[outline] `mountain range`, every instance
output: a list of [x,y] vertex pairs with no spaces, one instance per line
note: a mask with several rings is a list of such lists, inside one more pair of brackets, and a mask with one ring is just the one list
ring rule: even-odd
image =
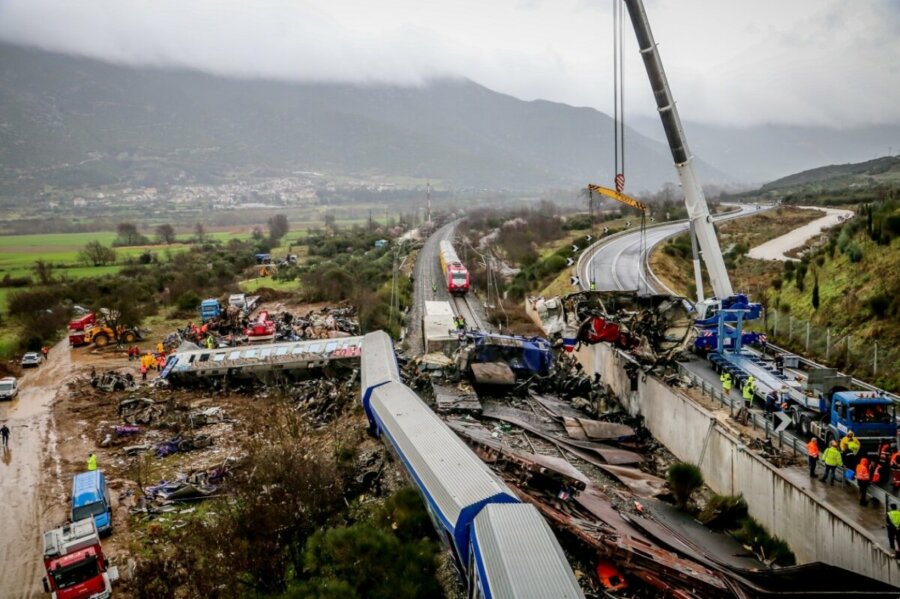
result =
[[[162,183],[176,179],[205,181],[233,177],[236,173],[310,171],[341,175],[431,178],[457,188],[526,189],[583,186],[590,181],[611,182],[613,168],[612,119],[599,111],[539,100],[527,102],[491,90],[467,80],[439,80],[422,87],[284,82],[228,79],[191,71],[128,67],[0,43],[0,178],[8,186],[126,183],[133,172],[151,173],[143,183]],[[628,179],[634,189],[653,190],[676,177],[667,147],[630,130],[626,132]],[[703,162],[699,167],[707,180],[726,181],[729,177]]]
[[[300,171],[316,171],[339,177],[432,179],[447,187],[525,190],[580,187],[591,181],[609,185],[613,177],[613,119],[597,110],[540,100],[523,101],[466,80],[437,80],[420,87],[289,82],[224,78],[187,70],[131,67],[0,43],[0,193],[25,194],[43,186],[84,187],[100,185],[222,181],[248,175],[278,176]],[[826,163],[856,161],[900,146],[900,126],[838,132],[826,128],[769,126],[740,129],[685,123],[703,183],[763,182]],[[652,191],[676,179],[670,155],[656,119],[635,118],[626,132],[626,173],[629,192]]]

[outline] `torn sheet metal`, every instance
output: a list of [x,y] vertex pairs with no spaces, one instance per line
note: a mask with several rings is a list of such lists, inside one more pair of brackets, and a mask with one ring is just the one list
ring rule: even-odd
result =
[[549,441],[567,448],[573,447],[591,452],[602,458],[606,463],[620,465],[640,463],[643,459],[641,455],[631,451],[615,448],[590,441],[577,441],[564,436],[554,431],[553,426],[540,422],[535,416],[521,410],[489,404],[484,404],[482,413],[484,417],[503,421],[523,429]]
[[578,418],[564,417],[563,421],[567,433],[572,439],[581,440],[623,440],[634,436],[634,431],[631,427],[621,424],[604,422],[582,418]]
[[516,380],[514,372],[508,364],[501,362],[488,362],[484,363],[472,363],[470,367],[476,383],[488,385],[514,385]]

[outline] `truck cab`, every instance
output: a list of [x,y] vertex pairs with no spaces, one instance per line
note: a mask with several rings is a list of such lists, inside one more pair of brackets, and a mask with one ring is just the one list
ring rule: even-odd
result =
[[219,317],[222,313],[222,307],[218,299],[213,298],[209,298],[202,301],[200,307],[200,317],[202,322],[207,322]]
[[43,580],[44,589],[54,599],[107,599],[111,597],[112,585],[118,578],[118,570],[114,567],[110,567],[101,547],[98,533],[93,519],[78,521],[43,533],[43,561],[46,575]]
[[851,429],[865,448],[873,448],[883,442],[893,442],[897,436],[896,408],[892,400],[874,392],[866,391],[840,391],[833,394],[831,402],[831,423],[835,439],[841,439]]
[[102,471],[94,470],[77,474],[73,477],[72,496],[72,506],[71,521],[76,522],[87,519],[92,519],[100,536],[112,533],[112,512],[108,486]]

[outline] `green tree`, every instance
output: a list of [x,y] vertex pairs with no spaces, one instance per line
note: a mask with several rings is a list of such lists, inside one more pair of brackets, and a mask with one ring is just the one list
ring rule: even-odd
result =
[[158,240],[163,243],[168,244],[172,244],[176,239],[174,227],[170,224],[162,224],[156,227],[155,232]]
[[820,304],[820,299],[818,279],[816,274],[814,280],[814,285],[812,291],[811,303],[814,309],[817,310]]
[[92,241],[87,244],[78,255],[79,261],[91,266],[103,266],[115,262],[116,258],[116,252],[111,248],[105,246],[98,241]]
[[330,588],[352,589],[353,593],[344,596],[374,599],[429,599],[443,595],[435,576],[437,565],[437,545],[428,539],[403,542],[391,533],[364,523],[321,531],[313,535],[307,544],[304,563],[306,572],[310,574],[307,596],[322,597],[322,590]]
[[270,238],[274,241],[278,241],[284,237],[289,231],[290,227],[286,215],[282,214],[276,214],[268,219],[267,223],[268,225]]
[[37,259],[33,266],[33,271],[42,285],[47,285],[53,283],[53,265],[50,263],[42,259]]

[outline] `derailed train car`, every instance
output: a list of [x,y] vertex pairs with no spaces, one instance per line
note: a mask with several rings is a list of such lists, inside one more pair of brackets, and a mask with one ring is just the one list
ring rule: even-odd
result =
[[453,555],[457,566],[470,584],[470,597],[506,599],[536,599],[550,596],[558,598],[583,598],[583,594],[552,532],[533,506],[521,503],[512,491],[482,462],[400,378],[392,343],[388,335],[380,331],[366,335],[363,342],[361,400],[373,432],[385,439],[422,495],[436,530]]

